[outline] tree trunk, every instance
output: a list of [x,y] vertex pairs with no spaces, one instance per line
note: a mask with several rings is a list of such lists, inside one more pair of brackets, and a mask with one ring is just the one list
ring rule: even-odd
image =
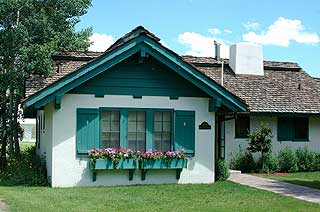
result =
[[20,126],[18,122],[18,112],[20,101],[20,97],[17,97],[15,102],[14,113],[14,146],[15,156],[18,158],[20,158],[20,154],[19,137],[19,131]]
[[9,129],[7,135],[9,139],[8,138],[9,144],[9,153],[11,156],[14,155],[14,146],[13,135],[14,129],[13,116],[12,118],[14,105],[13,89],[11,88],[10,87],[9,94],[9,110],[8,115],[9,125]]

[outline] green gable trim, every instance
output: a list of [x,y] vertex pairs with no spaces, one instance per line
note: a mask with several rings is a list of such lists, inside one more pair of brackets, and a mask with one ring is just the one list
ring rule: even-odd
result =
[[246,111],[247,106],[235,96],[197,70],[189,64],[182,60],[181,58],[162,46],[157,42],[145,35],[141,35],[138,37],[133,39],[109,52],[71,74],[65,77],[48,87],[27,99],[24,103],[25,107],[35,106],[35,108],[39,108],[47,104],[54,99],[57,95],[61,96],[71,90],[77,87],[83,83],[103,72],[134,54],[138,52],[146,52],[157,59],[182,76],[213,97],[217,96],[222,99],[222,103],[228,108],[233,111]]

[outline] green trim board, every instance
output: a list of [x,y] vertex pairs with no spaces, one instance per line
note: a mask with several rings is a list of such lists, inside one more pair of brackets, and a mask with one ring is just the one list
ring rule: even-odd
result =
[[166,65],[170,65],[170,67],[179,74],[213,97],[218,95],[223,101],[221,102],[234,111],[246,111],[247,105],[234,95],[221,86],[216,83],[197,70],[196,68],[184,61],[177,55],[164,47],[159,43],[145,35],[140,35],[140,36],[132,39],[110,51],[107,51],[104,55],[99,57],[78,70],[64,77],[53,84],[31,96],[24,102],[24,107],[32,107],[39,108],[53,100],[58,95],[62,95],[75,88],[92,78],[105,71],[134,54],[141,51],[145,51],[151,56],[155,57]]

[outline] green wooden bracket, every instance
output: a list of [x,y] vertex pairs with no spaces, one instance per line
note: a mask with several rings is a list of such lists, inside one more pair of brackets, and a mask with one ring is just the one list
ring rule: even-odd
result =
[[133,179],[133,175],[135,170],[133,169],[129,169],[129,181],[132,181]]
[[182,169],[176,169],[176,179],[179,180],[181,175]]
[[102,93],[95,93],[95,98],[104,98],[104,94]]
[[145,169],[141,169],[141,179],[143,182],[146,178],[146,174],[147,170]]
[[56,96],[55,101],[55,109],[60,109],[61,107],[61,96]]
[[96,177],[97,173],[98,172],[94,171],[92,173],[92,181],[95,182],[96,181]]
[[172,100],[178,100],[180,98],[177,96],[170,96],[169,99]]
[[217,108],[220,108],[222,104],[222,100],[219,98],[211,98],[209,101],[209,112],[215,112],[219,109]]

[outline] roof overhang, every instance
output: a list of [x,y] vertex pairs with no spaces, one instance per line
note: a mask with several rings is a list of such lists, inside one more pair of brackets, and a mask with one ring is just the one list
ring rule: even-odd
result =
[[41,108],[53,100],[59,105],[61,104],[61,96],[96,76],[128,58],[134,54],[140,53],[142,57],[147,54],[155,58],[189,81],[212,97],[213,101],[221,104],[230,110],[236,112],[242,112],[247,110],[247,106],[245,102],[199,71],[196,67],[185,61],[178,55],[162,45],[155,39],[143,33],[138,36],[133,38],[111,50],[107,50],[104,54],[80,68],[76,71],[69,74],[54,83],[30,96],[24,102],[25,109],[34,110]]

